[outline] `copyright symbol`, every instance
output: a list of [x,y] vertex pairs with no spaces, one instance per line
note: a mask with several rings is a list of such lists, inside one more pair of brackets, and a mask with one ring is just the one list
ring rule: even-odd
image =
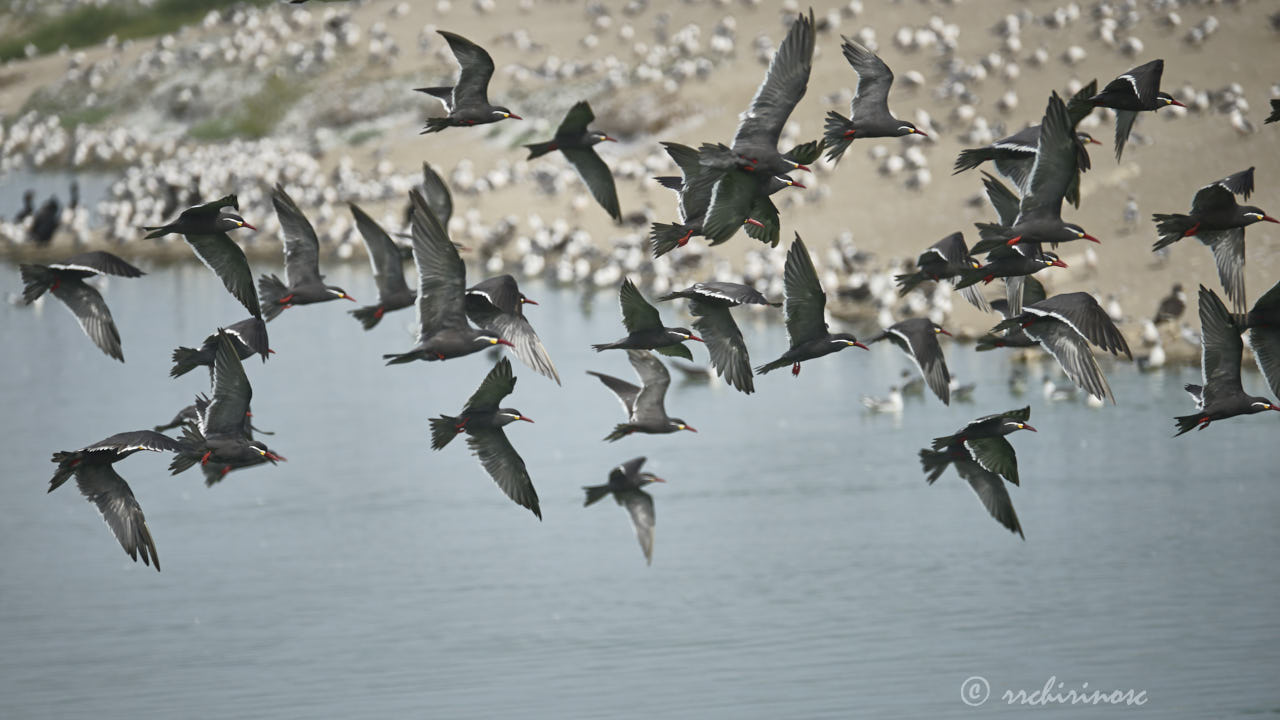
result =
[[989,682],[983,676],[971,676],[962,683],[960,691],[962,701],[967,705],[973,707],[977,707],[983,705],[988,699],[990,692]]

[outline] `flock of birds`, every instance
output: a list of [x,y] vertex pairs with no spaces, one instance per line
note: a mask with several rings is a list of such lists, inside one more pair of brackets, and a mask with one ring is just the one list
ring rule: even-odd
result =
[[[1063,201],[1079,204],[1079,174],[1090,167],[1086,146],[1098,142],[1076,126],[1098,106],[1116,110],[1115,151],[1119,159],[1138,113],[1182,103],[1159,89],[1164,62],[1155,59],[1118,76],[1099,92],[1094,81],[1066,101],[1052,92],[1040,124],[959,156],[957,173],[989,162],[1014,188],[985,172],[982,180],[998,221],[978,224],[980,240],[970,249],[958,231],[923,251],[913,272],[897,277],[902,294],[923,283],[948,282],[978,309],[1003,314],[978,349],[1039,346],[1052,355],[1073,383],[1097,399],[1115,399],[1090,347],[1133,358],[1126,340],[1093,295],[1077,292],[1047,296],[1032,274],[1066,264],[1047,246],[1097,239],[1062,217]],[[141,507],[113,464],[140,450],[172,452],[174,474],[198,465],[211,485],[230,471],[285,459],[256,438],[250,407],[252,391],[242,360],[270,355],[266,323],[292,307],[355,298],[323,280],[317,231],[281,184],[270,195],[283,235],[286,278],[263,274],[256,283],[245,254],[228,233],[253,226],[240,215],[235,193],[189,208],[167,225],[143,228],[151,239],[176,232],[251,315],[208,336],[200,347],[175,349],[173,377],[208,365],[213,387],[164,427],[115,435],[76,451],[56,453],[51,492],[73,476],[132,558],[160,567]],[[641,385],[591,371],[620,401],[627,416],[604,439],[697,430],[664,409],[671,374],[654,353],[692,359],[687,341],[705,343],[713,370],[740,392],[752,394],[756,377],[787,366],[798,377],[803,363],[852,347],[889,341],[912,359],[925,383],[944,405],[950,403],[951,379],[938,335],[947,331],[928,318],[903,319],[863,342],[850,333],[832,333],[826,320],[826,295],[805,242],[797,235],[786,250],[780,304],[742,283],[705,281],[657,298],[687,300],[694,328],[666,327],[659,311],[627,277],[620,281],[619,302],[626,337],[594,345],[595,351],[625,350]],[[713,246],[729,241],[740,230],[771,248],[781,242],[781,216],[770,195],[801,184],[789,176],[824,154],[837,161],[854,140],[924,134],[913,123],[894,117],[887,104],[894,73],[873,52],[845,37],[842,53],[859,78],[848,116],[830,112],[822,138],[781,150],[782,129],[807,88],[816,41],[813,11],[792,22],[730,144],[663,145],[683,174],[657,180],[678,193],[678,222],[652,224],[650,249],[654,257],[677,251],[702,236]],[[509,274],[467,285],[465,264],[447,229],[452,207],[447,185],[427,166],[422,188],[409,191],[410,252],[418,275],[415,289],[403,277],[404,248],[356,205],[350,208],[368,251],[379,294],[377,303],[350,312],[368,330],[389,312],[415,305],[419,329],[415,347],[384,355],[388,365],[449,360],[505,345],[529,368],[560,383],[549,354],[523,312],[529,300]],[[1260,209],[1235,202],[1253,191],[1252,167],[1199,189],[1187,214],[1158,214],[1158,249],[1190,236],[1211,247],[1232,310],[1202,284],[1199,290],[1203,385],[1187,385],[1197,410],[1176,420],[1178,435],[1226,418],[1280,408],[1244,392],[1240,377],[1245,332],[1270,389],[1280,395],[1280,282],[1246,310],[1244,231],[1258,221],[1278,222]],[[504,357],[491,369],[460,412],[431,419],[431,448],[440,451],[461,433],[486,471],[511,500],[542,518],[529,470],[504,429],[530,417],[503,404],[517,384],[511,363]],[[1019,536],[1024,535],[1004,482],[1019,484],[1015,450],[1005,436],[1029,426],[1030,407],[979,417],[919,454],[929,484],[953,465],[997,522]],[[123,361],[121,339],[101,294],[84,280],[97,273],[136,278],[142,271],[110,253],[95,250],[54,264],[20,266],[28,304],[47,291],[65,303],[103,353]],[[455,86],[419,89],[444,103],[447,114],[428,119],[424,134],[522,118],[486,97],[495,63],[485,49],[454,33],[441,31],[462,68]],[[586,101],[574,106],[550,140],[529,145],[532,157],[558,151],[574,166],[601,207],[613,217],[620,215],[612,175],[592,146],[612,138],[589,127],[595,119]],[[628,510],[646,560],[651,561],[655,514],[646,486],[662,479],[642,471],[643,456],[614,467],[607,484],[585,488],[587,506],[610,494]],[[782,307],[790,344],[776,359],[756,367],[729,309],[743,304]],[[1006,297],[989,302],[977,289],[999,278]],[[160,431],[181,427],[177,440]]]

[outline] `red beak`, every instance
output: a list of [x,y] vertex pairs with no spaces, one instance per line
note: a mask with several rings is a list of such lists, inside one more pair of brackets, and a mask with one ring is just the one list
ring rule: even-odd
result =
[[1270,216],[1265,215],[1261,220],[1276,223],[1280,223],[1280,221],[1275,218]]
[[1085,233],[1084,238],[1095,243],[1101,243],[1101,241],[1095,237]]
[[696,429],[691,426],[686,425],[684,429],[691,432],[698,432]]
[[1087,141],[1091,144],[1095,144],[1102,145],[1102,143],[1098,140],[1091,138]]
[[498,339],[496,343],[505,345],[515,348],[514,344],[504,339]]
[[917,129],[914,131],[915,133],[925,137],[929,137],[926,133]]
[[1049,265],[1065,268],[1069,267],[1066,263],[1059,259],[1054,261]]
[[356,299],[349,295],[344,295],[345,299],[356,303]]
[[1022,240],[1022,236],[1020,235],[1007,241],[1007,245],[1010,246],[1014,245]]
[[269,348],[268,350],[268,354],[274,354],[277,352],[272,349]]
[[523,120],[524,119],[520,116],[513,113],[509,113],[509,119]]
[[1171,105],[1177,106],[1185,108],[1186,107],[1184,104],[1180,102],[1175,99],[1171,99],[1170,102]]
[[[801,183],[796,181],[792,181],[790,186],[802,189],[808,189],[805,185]],[[808,170],[808,168],[802,168],[803,169]]]
[[865,350],[869,350],[869,348],[865,345],[859,342],[854,341],[853,346],[859,347]]
[[804,171],[808,172],[812,172],[809,167],[801,164],[796,164],[795,169]]
[[654,476],[650,478],[651,482],[658,482],[664,483],[668,482],[664,479],[659,477]]
[[603,139],[604,141],[617,142],[618,142],[617,139],[606,135]]
[[693,335],[689,335],[689,339],[700,342],[706,342],[701,338]]
[[533,300],[526,298],[522,298],[521,301],[524,304],[528,304],[537,305],[540,304]]
[[1035,432],[1038,432],[1035,428],[1029,425],[1024,425],[1023,429],[1028,430]]
[[953,337],[951,333],[946,330],[942,328],[938,328],[938,332],[939,332],[946,335],[950,337]]
[[243,226],[256,231],[257,229],[256,227],[244,221]]
[[529,418],[524,416],[520,416],[519,420],[525,421],[530,423],[534,423],[534,421],[533,420]]
[[269,451],[267,451],[264,455],[267,459],[274,463],[280,461],[288,461],[285,457],[281,456]]

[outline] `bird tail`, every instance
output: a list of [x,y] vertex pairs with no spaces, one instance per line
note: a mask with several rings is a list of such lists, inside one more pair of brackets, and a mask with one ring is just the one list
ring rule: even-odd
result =
[[51,289],[56,281],[56,274],[46,266],[33,264],[21,264],[20,269],[21,278],[24,283],[23,298],[24,303],[29,304]]
[[925,274],[921,272],[894,275],[894,281],[898,284],[900,296],[904,296],[920,284],[926,280]]
[[987,278],[988,274],[985,268],[978,268],[974,269],[962,269],[958,278],[955,279],[954,289],[961,290],[969,287]]
[[530,160],[542,156],[558,149],[555,139],[549,141],[537,143],[525,144],[524,147],[529,149],[530,153],[526,160]]
[[173,351],[172,356],[173,366],[170,372],[171,378],[177,378],[183,375],[201,365],[200,358],[200,351],[198,350],[186,347],[178,347]]
[[439,450],[444,448],[461,432],[458,428],[459,418],[445,415],[429,420],[432,441],[431,446],[433,450]]
[[140,229],[150,232],[144,236],[144,239],[153,239],[161,237],[171,232],[168,225],[163,226],[151,226],[153,227],[144,226]]
[[177,451],[169,466],[172,475],[176,475],[188,469],[200,461],[203,455],[200,449],[205,446],[205,438],[197,426],[193,423],[189,423],[183,427],[183,436],[180,441],[181,449]]
[[51,492],[59,487],[69,479],[74,473],[75,468],[81,455],[77,452],[60,451],[53,454],[52,461],[58,463],[58,467],[55,472],[50,482],[48,492]]
[[977,339],[975,347],[976,351],[988,351],[1003,347],[1003,341],[1001,337],[993,334],[988,334]]
[[439,132],[447,128],[452,126],[451,120],[447,117],[429,118],[426,120],[426,124],[420,134],[426,134]]
[[630,425],[625,423],[620,423],[603,439],[607,441],[616,441],[630,434],[634,431]]
[[987,161],[995,158],[995,153],[989,148],[976,148],[972,149],[966,149],[961,151],[954,164],[953,174],[957,174],[964,171],[975,168]]
[[363,329],[369,330],[378,325],[385,311],[379,306],[365,306],[349,311],[362,325]]
[[592,504],[609,495],[610,490],[608,485],[599,485],[597,486],[584,486],[584,490],[586,495],[584,507]]
[[1175,437],[1183,434],[1197,427],[1204,416],[1199,413],[1190,415],[1174,417],[1175,423],[1178,430]]
[[411,351],[406,353],[392,354],[384,354],[383,358],[387,360],[386,365],[402,364],[411,362],[420,358],[420,353],[416,351]]
[[762,375],[771,371],[791,365],[791,361],[784,359],[780,359],[761,365],[754,369],[757,375]]
[[602,344],[593,344],[591,347],[598,352],[609,349],[615,349],[618,347],[618,343],[606,343]]
[[833,163],[838,161],[853,140],[853,136],[845,134],[853,129],[849,119],[833,111],[828,111],[824,127],[824,142],[827,149],[826,158]]
[[1181,239],[1196,228],[1197,222],[1188,215],[1178,214],[1154,214],[1153,219],[1156,223],[1159,239],[1153,246],[1153,250],[1158,250],[1168,246]]
[[976,223],[981,239],[971,249],[971,254],[985,253],[1004,245],[1010,240],[1017,236],[1010,227],[996,223]]
[[281,302],[288,296],[288,287],[275,275],[264,275],[259,278],[258,285],[260,298],[264,316],[267,321],[272,320],[283,311],[285,303]]
[[652,223],[649,236],[651,250],[654,258],[659,257],[687,243],[694,230],[681,224],[669,223]]
[[919,456],[923,469],[927,476],[926,480],[930,484],[934,483],[941,475],[950,463],[950,454],[944,451],[925,449],[920,449]]
[[450,102],[454,88],[437,86],[438,87],[415,88],[416,91],[425,93],[444,101],[446,104]]

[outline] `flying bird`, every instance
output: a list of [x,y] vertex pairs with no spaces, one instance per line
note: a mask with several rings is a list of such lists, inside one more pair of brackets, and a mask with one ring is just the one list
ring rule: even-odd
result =
[[[222,330],[230,339],[239,359],[244,360],[258,353],[264,362],[273,351],[269,349],[266,324],[261,317],[251,317],[228,326]],[[169,374],[173,378],[177,378],[200,366],[208,366],[212,374],[220,336],[218,332],[206,337],[199,348],[177,347],[172,354],[173,366]]]
[[627,349],[628,358],[641,382],[640,387],[615,377],[594,371],[586,372],[598,378],[617,396],[627,414],[627,422],[618,424],[605,440],[614,441],[636,432],[652,434],[665,434],[684,430],[698,432],[681,419],[668,416],[664,406],[665,395],[670,384],[670,374],[660,360],[645,350]]
[[953,434],[936,438],[932,441],[931,450],[922,450],[920,456],[931,483],[941,475],[947,465],[957,457],[970,457],[988,471],[995,473],[1014,485],[1020,485],[1015,451],[1005,436],[1020,430],[1037,431],[1029,424],[1030,406],[1023,408],[980,417],[968,423]]
[[628,332],[627,336],[617,341],[591,345],[597,352],[609,349],[645,349],[656,350],[665,355],[683,358],[692,362],[692,352],[682,344],[687,340],[705,342],[685,327],[668,328],[663,325],[658,310],[647,301],[629,278],[624,278],[620,288],[619,299],[624,327]]
[[588,102],[580,101],[571,108],[557,129],[552,140],[524,145],[530,150],[528,161],[554,151],[560,151],[573,166],[597,202],[617,222],[622,221],[614,178],[609,168],[594,150],[593,146],[603,141],[616,142],[616,139],[602,132],[587,130],[595,117]]
[[745,303],[777,307],[781,303],[772,303],[752,287],[736,282],[698,282],[685,289],[662,296],[658,300],[665,301],[680,297],[689,300],[689,309],[694,318],[694,328],[701,333],[716,372],[734,387],[744,393],[749,394],[755,390],[748,351],[739,329],[728,309]]
[[540,339],[524,315],[523,305],[538,305],[519,290],[516,280],[510,275],[504,274],[483,281],[467,289],[465,296],[465,305],[467,316],[477,327],[490,331],[509,341],[516,355],[525,365],[560,384],[558,373]]
[[639,472],[647,458],[637,457],[616,467],[610,472],[607,485],[584,486],[585,496],[584,508],[611,494],[618,505],[626,508],[631,518],[634,529],[647,563],[651,565],[653,547],[655,520],[654,503],[651,495],[641,488],[655,482],[666,483],[664,479],[648,472]]
[[[923,282],[959,278],[964,271],[978,268],[982,265],[972,258],[961,232],[954,232],[933,244],[918,257],[916,263],[916,272],[895,275],[895,282],[899,285],[899,296],[904,296]],[[990,307],[978,288],[971,285],[960,291],[962,296],[975,307],[984,312],[988,312]]]
[[682,173],[682,177],[658,177],[659,183],[677,192],[679,223],[653,223],[649,235],[652,254],[656,258],[687,244],[692,237],[702,233],[702,225],[717,175],[702,166],[699,151],[687,146],[672,142],[661,142],[663,147]]
[[1239,329],[1246,332],[1246,336],[1256,364],[1271,388],[1273,394],[1280,398],[1280,281],[1258,299],[1250,311],[1237,319],[1233,317]]
[[1154,111],[1170,105],[1186,107],[1167,93],[1159,90],[1164,66],[1163,59],[1156,59],[1133,69],[1111,81],[1101,92],[1088,100],[1093,106],[1110,108],[1116,111],[1115,143],[1116,157],[1119,161],[1138,112],[1143,111]]
[[62,262],[48,265],[32,264],[20,264],[20,274],[24,283],[23,302],[30,305],[47,291],[60,300],[76,318],[82,330],[105,354],[120,361],[124,361],[120,336],[107,305],[98,290],[83,281],[87,278],[96,275],[113,275],[130,278],[142,276],[144,272],[115,255],[104,251],[92,251],[75,255]]
[[286,309],[294,306],[343,299],[355,302],[342,288],[325,284],[319,269],[319,241],[312,225],[281,185],[277,184],[272,194],[272,202],[281,225],[284,241],[285,268],[287,284],[273,274],[260,276],[258,283],[266,320],[270,321]]
[[798,233],[787,255],[784,267],[784,306],[785,322],[791,347],[776,360],[757,367],[756,374],[763,374],[791,364],[793,376],[799,376],[801,361],[813,359],[853,346],[868,349],[854,335],[846,333],[831,334],[825,319],[826,295],[822,288],[810,256]]
[[849,119],[834,111],[828,111],[824,136],[828,160],[837,163],[854,138],[898,137],[915,134],[928,136],[910,122],[893,117],[888,108],[887,97],[894,78],[892,71],[877,55],[853,40],[842,36],[842,51],[845,58],[857,73],[859,78],[851,104]]
[[445,117],[428,118],[422,134],[438,132],[450,127],[461,127],[492,123],[507,119],[523,119],[505,107],[492,105],[487,98],[487,89],[495,69],[491,56],[482,48],[466,38],[451,32],[440,30],[440,34],[446,39],[460,67],[460,74],[455,86],[416,88],[418,92],[426,93],[442,101],[448,113]]
[[440,450],[459,434],[466,432],[468,445],[489,474],[506,495],[517,504],[528,509],[541,519],[539,500],[524,461],[511,444],[502,427],[516,421],[534,422],[516,409],[498,407],[503,399],[514,391],[516,380],[509,359],[504,357],[496,363],[458,416],[443,415],[430,420],[433,450]]
[[366,213],[353,202],[349,206],[367,251],[378,292],[378,301],[376,305],[365,306],[349,311],[367,331],[375,327],[386,313],[412,306],[416,300],[416,293],[407,286],[403,270],[403,257],[400,248],[382,228]]
[[945,405],[949,405],[951,377],[936,335],[940,333],[950,336],[950,333],[926,318],[911,318],[894,324],[867,340],[867,346],[883,340],[888,340],[912,359],[928,386]]
[[232,210],[238,210],[238,198],[232,193],[217,200],[185,209],[175,221],[163,226],[141,228],[150,231],[145,237],[150,240],[173,232],[182,235],[197,256],[223,283],[228,292],[240,302],[251,315],[258,316],[262,314],[250,267],[243,251],[228,235],[229,231],[240,228],[257,229]]

